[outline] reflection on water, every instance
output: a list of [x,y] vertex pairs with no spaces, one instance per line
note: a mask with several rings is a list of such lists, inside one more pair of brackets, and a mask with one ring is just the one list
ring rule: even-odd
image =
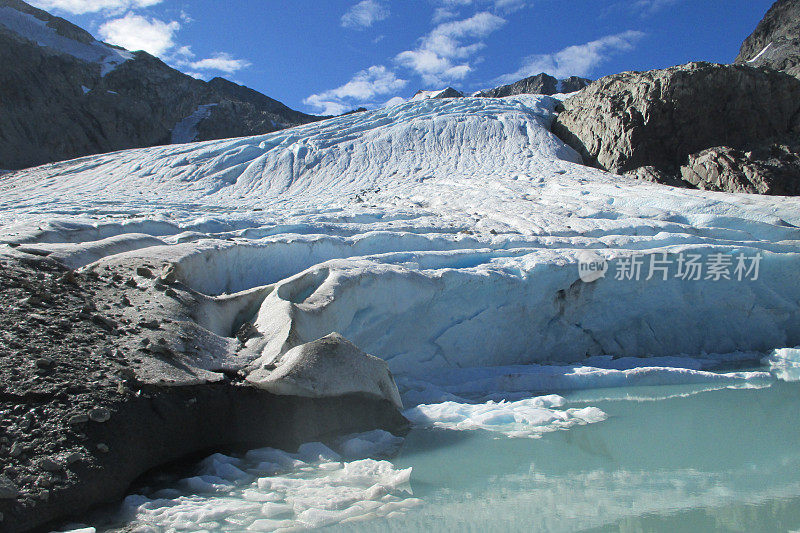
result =
[[[426,502],[424,508],[393,520],[335,527],[330,530],[458,531],[786,531],[800,528],[800,385],[789,383],[778,383],[763,389],[719,390],[655,401],[600,400],[603,391],[595,391],[592,404],[609,414],[609,420],[546,435],[540,440],[497,438],[492,434],[473,432],[412,431],[395,463],[398,468],[414,467],[411,483],[415,496]],[[669,396],[669,387],[661,387],[664,397]],[[582,403],[577,395],[572,398],[578,408]],[[634,398],[644,392],[628,390]]]
[[609,416],[603,421],[544,434],[541,439],[511,438],[501,433],[478,430],[416,429],[409,434],[391,463],[356,458],[395,444],[396,439],[378,433],[340,442],[335,452],[316,445],[292,455],[274,451],[255,451],[242,458],[211,457],[202,481],[220,484],[217,493],[188,491],[180,483],[153,488],[144,507],[129,507],[127,518],[104,521],[127,531],[248,531],[316,525],[325,531],[626,531],[787,531],[800,529],[800,383],[775,382],[758,388],[722,388],[715,390],[699,385],[674,385],[587,390],[564,395],[566,409],[598,408]]

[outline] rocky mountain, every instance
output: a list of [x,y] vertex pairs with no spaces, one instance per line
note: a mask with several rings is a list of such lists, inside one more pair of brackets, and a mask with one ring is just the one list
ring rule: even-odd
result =
[[722,65],[706,63],[692,63],[662,70],[623,73],[602,78],[565,102],[553,126],[553,132],[579,152],[587,164],[618,173],[628,173],[652,181],[734,192],[753,192],[773,194],[797,194],[800,177],[796,154],[791,148],[800,129],[800,81],[784,73],[742,65]]
[[591,83],[591,80],[574,76],[560,80],[545,73],[540,74],[522,79],[511,84],[505,85],[492,89],[476,93],[475,96],[484,97],[493,97],[497,98],[522,94],[540,94],[551,95],[559,93],[571,93],[582,89]]
[[452,98],[460,98],[465,97],[463,93],[451,87],[448,87],[442,90],[434,91],[418,90],[411,99],[413,100],[437,99]]
[[767,66],[800,77],[800,0],[778,0],[770,9],[751,35],[744,42],[736,59],[736,63],[742,64],[746,63],[752,66]]
[[314,121],[321,118],[299,112],[253,90],[219,78],[206,82],[185,75],[145,52],[131,52],[99,41],[79,27],[19,0],[0,0],[0,84],[3,94],[0,104],[0,169],[15,169],[92,154],[153,145],[259,134]]

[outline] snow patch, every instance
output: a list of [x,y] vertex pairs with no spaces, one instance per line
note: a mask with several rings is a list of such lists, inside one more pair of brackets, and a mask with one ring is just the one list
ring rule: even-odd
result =
[[57,33],[55,29],[49,27],[47,21],[41,20],[30,14],[24,13],[7,6],[0,6],[0,24],[16,34],[41,46],[46,47],[58,53],[65,54],[90,63],[98,63],[101,68],[101,76],[105,76],[121,64],[134,57],[132,53],[95,40],[88,44],[68,38]]
[[755,56],[751,59],[746,62],[750,63],[754,63],[759,59],[772,47],[773,43],[771,42],[770,42]]
[[197,127],[201,121],[210,117],[212,108],[219,105],[215,103],[201,105],[191,114],[176,124],[172,131],[171,138],[171,144],[189,143],[195,141],[198,134]]

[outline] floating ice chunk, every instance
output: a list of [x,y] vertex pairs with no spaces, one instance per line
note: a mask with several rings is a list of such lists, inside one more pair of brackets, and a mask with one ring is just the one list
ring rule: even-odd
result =
[[605,420],[606,414],[595,407],[560,409],[565,403],[564,397],[556,395],[550,395],[511,402],[497,402],[491,401],[480,404],[472,404],[449,402],[435,404],[421,405],[405,411],[405,416],[415,424],[425,427],[435,427],[456,430],[484,430],[498,432],[513,437],[539,437],[544,433]]
[[769,365],[772,373],[777,378],[783,381],[793,382],[800,381],[800,347],[794,348],[783,348],[774,350],[763,362]]
[[341,456],[320,442],[313,442],[301,445],[298,450],[298,454],[303,461],[308,462],[337,461],[341,460]]
[[403,442],[403,438],[397,437],[386,431],[382,430],[375,430],[351,436],[342,440],[340,447],[342,455],[348,459],[352,459],[360,457],[371,457],[373,458],[393,454]]

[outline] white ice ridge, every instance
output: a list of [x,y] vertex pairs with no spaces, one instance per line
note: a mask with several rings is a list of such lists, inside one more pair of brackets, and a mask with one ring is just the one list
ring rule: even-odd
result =
[[342,438],[333,446],[337,452],[321,443],[304,443],[295,454],[269,448],[248,451],[242,458],[217,453],[202,461],[195,476],[179,480],[171,487],[152,493],[127,496],[116,518],[135,531],[184,531],[213,530],[237,532],[311,529],[372,518],[397,516],[422,504],[420,500],[412,497],[409,482],[412,468],[400,469],[380,458],[394,453],[403,440],[386,432],[379,430]]
[[[132,53],[96,40],[86,43],[61,35],[45,21],[7,6],[0,6],[0,25],[26,39],[32,41],[57,53],[68,55],[87,62],[101,64],[101,75],[104,76],[112,71],[118,66],[133,57]],[[84,89],[84,93],[89,92]]]
[[478,404],[461,403],[449,401],[433,404],[422,404],[405,411],[404,415],[414,424],[421,427],[431,427],[454,430],[483,430],[501,433],[510,437],[522,437],[537,438],[546,433],[570,428],[577,425],[599,422],[606,419],[606,413],[595,407],[573,408],[564,409],[565,401],[563,397],[556,395],[547,395],[510,402],[503,401],[497,402],[492,401]]
[[[76,268],[88,262],[157,257],[174,262],[181,282],[200,292],[222,295],[268,284],[268,293],[251,321],[260,335],[246,342],[253,360],[272,361],[292,348],[337,332],[366,352],[386,360],[394,374],[418,375],[442,368],[578,362],[589,356],[667,356],[768,350],[800,344],[800,200],[677,189],[623,178],[576,164],[580,157],[548,131],[557,99],[530,95],[497,99],[469,98],[420,101],[341,117],[260,136],[125,151],[52,164],[0,176],[1,237],[38,253],[51,253]],[[680,256],[697,255],[705,265],[717,257],[762,257],[758,279],[686,280],[674,277]],[[590,284],[579,280],[577,263],[587,248],[609,262],[609,275]],[[636,254],[645,254],[640,280],[618,280],[613,276]],[[668,279],[647,274],[653,257],[672,263]]]
[[634,388],[666,386],[686,386],[685,392],[731,388],[758,388],[770,385],[776,380],[772,373],[763,371],[715,372],[701,369],[721,361],[734,363],[759,361],[759,354],[730,354],[729,358],[717,355],[717,359],[699,360],[687,357],[655,358],[623,358],[618,360],[602,357],[589,358],[582,365],[521,365],[449,369],[426,373],[423,378],[399,377],[398,382],[406,406],[447,401],[466,402],[470,399],[481,401],[524,398],[533,393],[585,391],[595,389],[594,396],[614,397],[614,394],[600,393],[598,389],[623,389],[626,396],[636,395]]

